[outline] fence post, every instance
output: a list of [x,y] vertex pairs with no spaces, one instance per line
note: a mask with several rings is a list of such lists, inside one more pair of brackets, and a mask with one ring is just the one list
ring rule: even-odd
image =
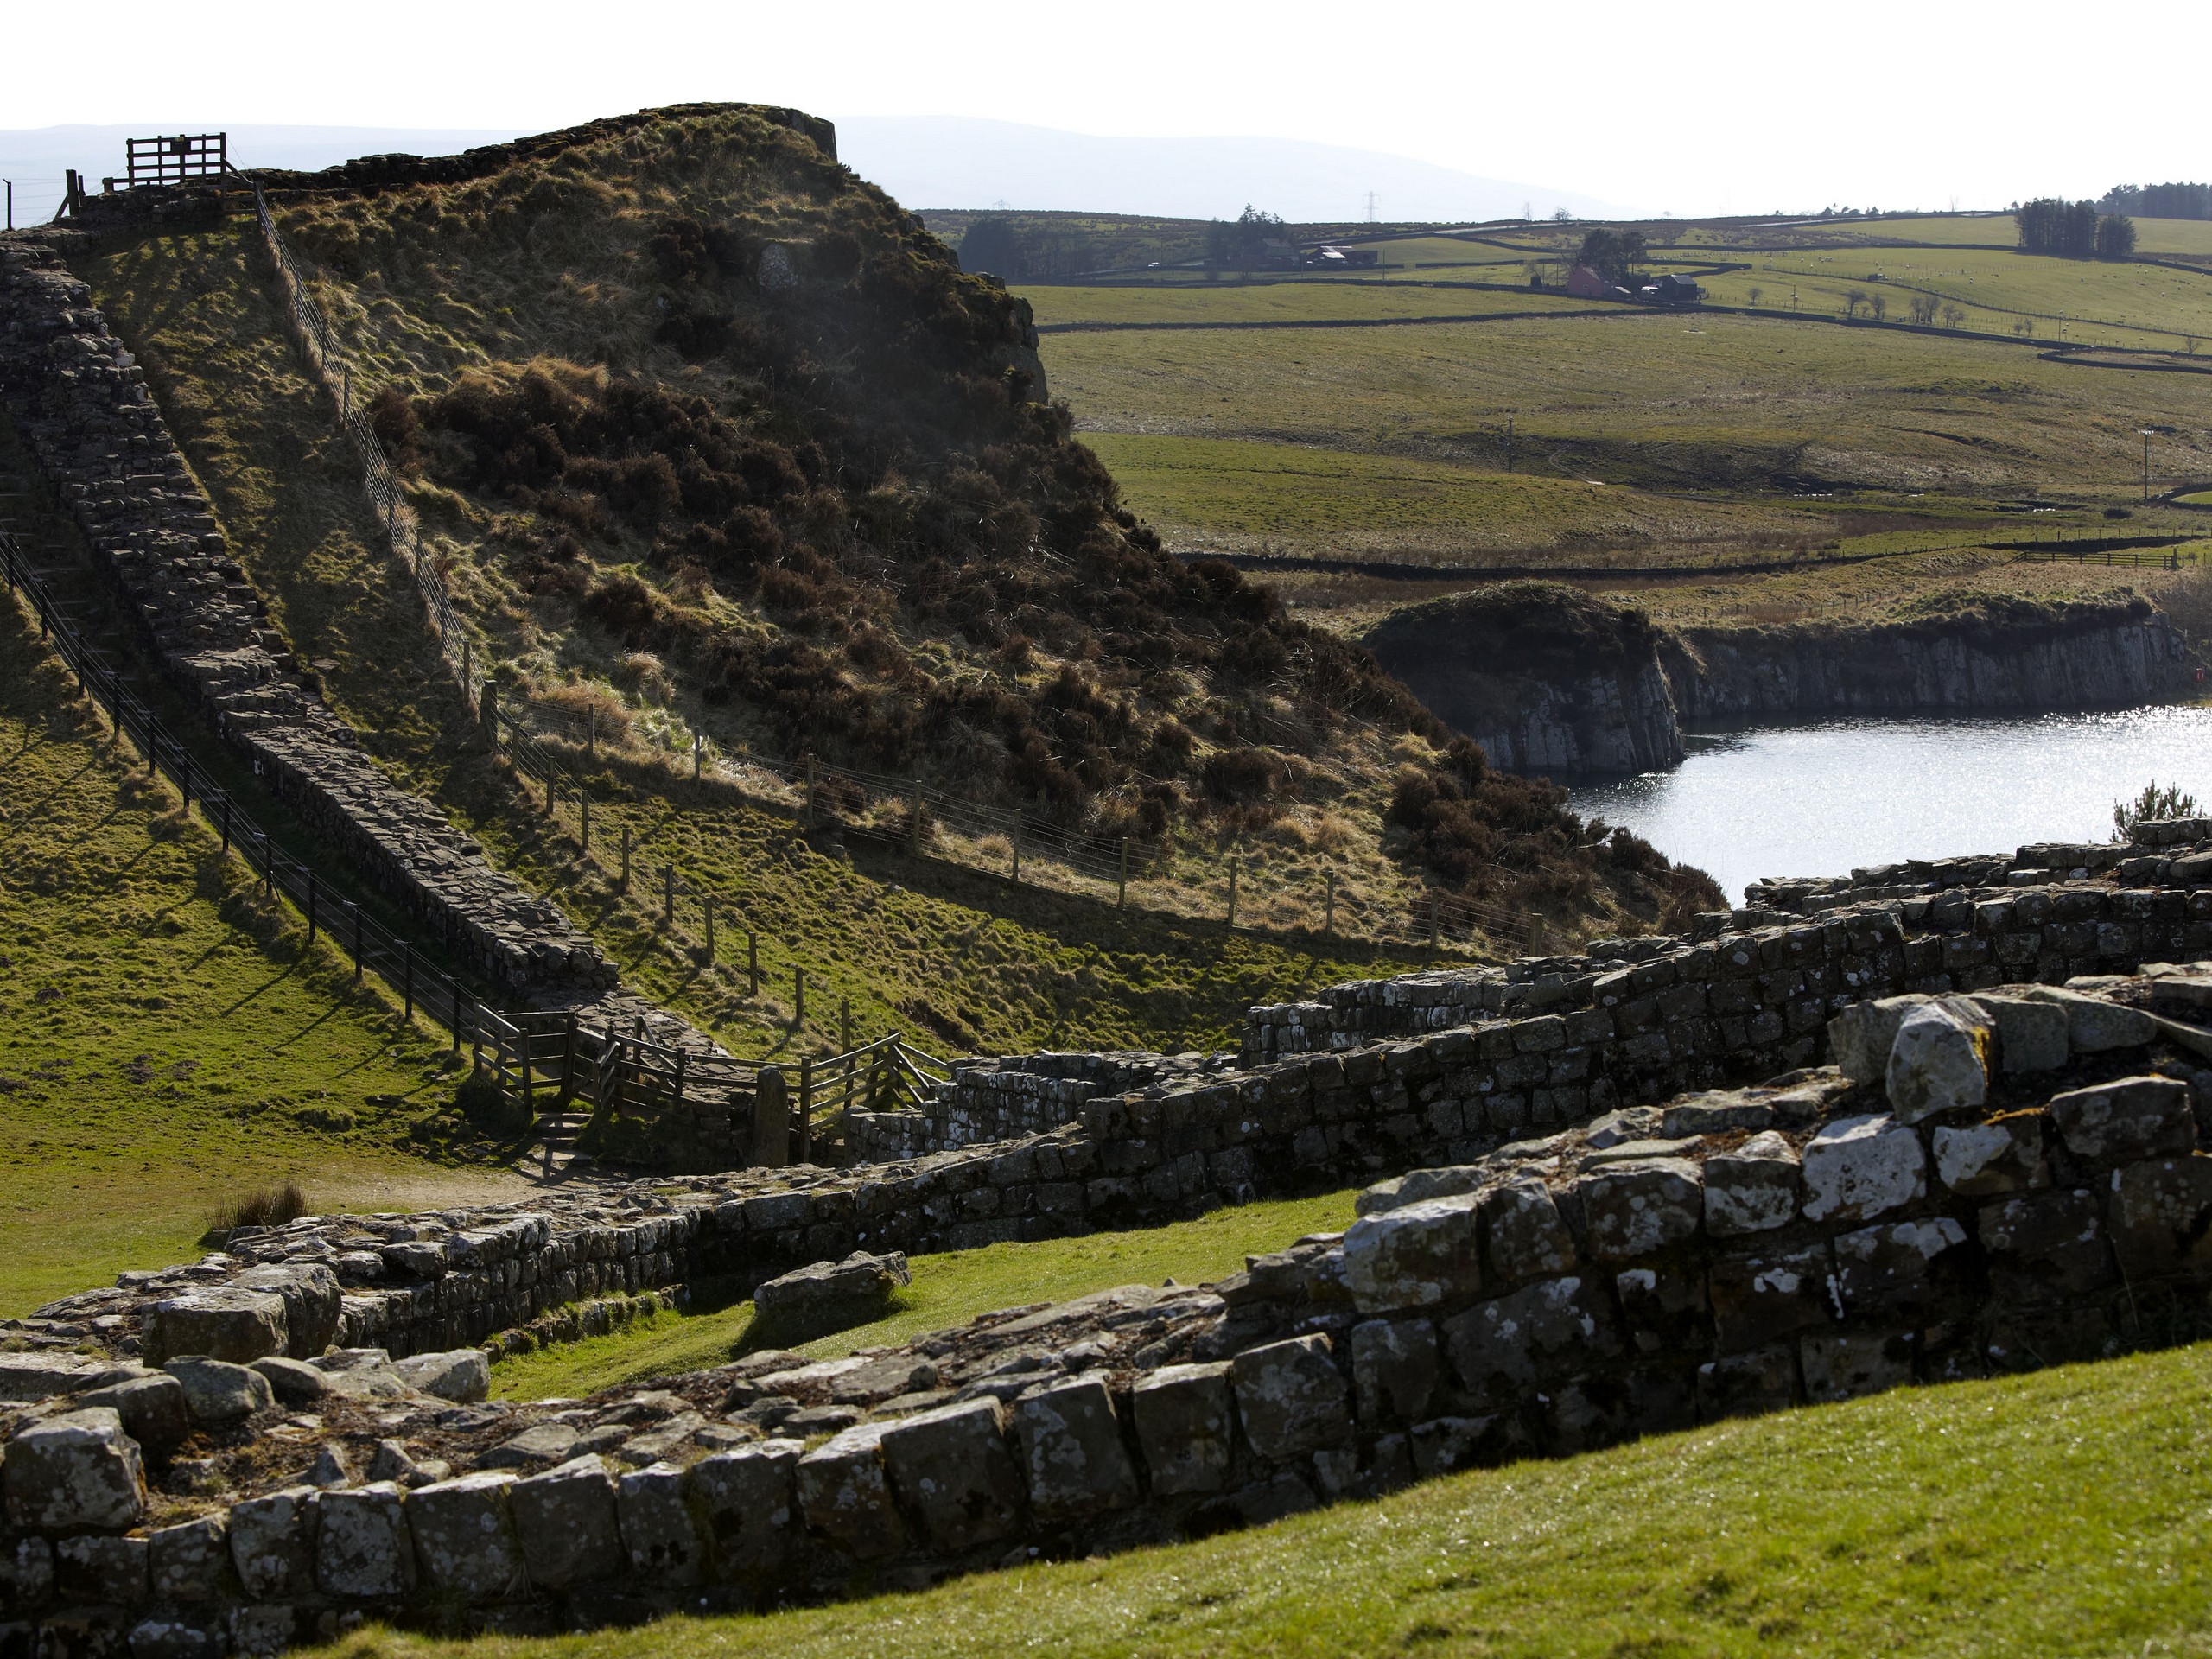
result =
[[816,766],[814,758],[810,754],[805,761],[804,810],[805,828],[810,833],[816,828]]
[[456,979],[451,984],[451,1015],[450,1028],[452,1035],[451,1052],[457,1056],[461,1040],[462,1001],[459,982]]
[[626,823],[621,832],[620,868],[618,891],[625,895],[628,893],[630,886],[632,834]]
[[1019,886],[1020,880],[1021,834],[1023,815],[1018,810],[1014,816],[1011,840],[1012,867],[1011,871],[1011,880],[1014,885]]
[[1325,923],[1324,930],[1325,937],[1333,937],[1333,922],[1336,897],[1336,872],[1328,871],[1325,879]]
[[1227,917],[1227,925],[1233,930],[1236,924],[1236,914],[1238,887],[1239,860],[1233,855],[1230,861]]
[[226,856],[230,849],[232,836],[232,802],[226,796],[221,804],[220,824],[221,851]]
[[1117,880],[1117,908],[1126,908],[1128,862],[1128,837],[1123,835],[1119,841],[1119,860]]
[[473,680],[473,660],[472,640],[464,633],[462,643],[461,681],[465,701],[474,699],[475,693]]
[[363,970],[363,918],[359,905],[352,905],[353,922],[353,954],[354,960],[353,981],[357,988],[361,983]]
[[402,943],[403,969],[404,1021],[411,1021],[415,1000],[415,965],[411,945]]
[[911,855],[918,857],[921,853],[923,825],[922,815],[923,810],[921,786],[918,779],[912,785],[912,807],[909,851]]
[[701,777],[703,736],[695,732],[692,745],[692,780],[697,782]]
[[747,944],[748,995],[758,996],[760,989],[760,972],[756,935],[752,930],[747,929]]
[[310,868],[307,872],[307,900],[306,906],[308,927],[307,945],[311,948],[317,938],[318,923],[318,884],[315,872]]
[[703,899],[706,963],[710,966],[714,963],[715,956],[715,898],[710,891]]
[[755,1166],[780,1167],[787,1162],[791,1112],[788,1086],[780,1067],[771,1065],[760,1067],[757,1074],[753,1130],[752,1161]]
[[664,925],[672,925],[676,883],[676,874],[672,863],[664,864]]

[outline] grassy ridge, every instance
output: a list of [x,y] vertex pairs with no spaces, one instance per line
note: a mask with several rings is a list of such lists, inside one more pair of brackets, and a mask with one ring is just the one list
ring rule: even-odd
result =
[[0,603],[0,1317],[105,1281],[119,1270],[194,1260],[210,1212],[243,1189],[296,1179],[325,1207],[409,1207],[524,1187],[489,1158],[427,1160],[412,1150],[415,1122],[452,1095],[443,1049],[425,1033],[400,1027],[395,1007],[352,986],[350,972],[325,948],[306,952],[294,918],[270,906],[200,822],[180,812],[175,795],[114,753],[15,602]]
[[[1272,1201],[1223,1210],[1199,1219],[1132,1232],[1105,1233],[911,1258],[913,1284],[883,1318],[798,1345],[798,1351],[819,1359],[957,1326],[983,1313],[1034,1302],[1057,1301],[1127,1283],[1210,1283],[1241,1268],[1246,1255],[1281,1249],[1308,1233],[1341,1230],[1353,1220],[1353,1192],[1316,1198]],[[647,1377],[711,1367],[764,1344],[753,1336],[753,1304],[748,1300],[682,1314],[661,1314],[615,1334],[509,1357],[493,1369],[494,1395],[512,1400],[576,1396]]]
[[2205,1653],[2212,1560],[2204,1548],[2212,1435],[2197,1402],[2212,1382],[2212,1348],[2202,1346],[2007,1379],[1923,1389],[1649,1440],[1592,1455],[1471,1473],[1207,1541],[976,1576],[931,1590],[760,1618],[671,1618],[645,1628],[549,1639],[487,1638],[462,1644],[369,1630],[331,1649],[351,1659],[416,1655],[648,1659],[740,1643],[748,1655],[938,1659],[1031,1649],[1071,1656],[1262,1655],[1731,1656],[1768,1655],[2072,1656]]

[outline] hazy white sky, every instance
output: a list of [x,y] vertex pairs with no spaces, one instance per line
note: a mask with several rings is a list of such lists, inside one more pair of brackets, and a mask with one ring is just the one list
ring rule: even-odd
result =
[[2112,0],[2095,7],[1923,0],[1909,7],[1837,7],[1738,0],[1382,3],[1122,0],[1110,5],[694,0],[541,0],[530,6],[400,0],[345,8],[230,0],[219,27],[169,3],[108,0],[92,34],[80,8],[11,7],[7,54],[35,71],[0,81],[0,129],[71,123],[298,123],[539,130],[653,104],[727,99],[796,105],[825,115],[961,114],[1114,135],[1247,134],[1321,139],[1684,213],[1825,206],[2000,206],[2024,194],[2095,194],[2117,181],[2212,176],[2199,77],[2212,47],[2212,6],[2204,0]]

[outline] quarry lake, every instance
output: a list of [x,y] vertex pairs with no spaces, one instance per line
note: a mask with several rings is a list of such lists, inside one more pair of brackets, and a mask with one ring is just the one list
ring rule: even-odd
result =
[[2138,794],[2147,782],[2173,783],[2212,803],[2212,707],[2163,707],[2102,713],[1916,719],[1854,718],[1689,734],[1688,760],[1674,770],[1573,785],[1573,810],[1631,828],[1669,856],[1705,868],[1738,904],[1745,884],[1760,877],[1841,874],[1856,867],[1907,858],[2006,850],[2038,840],[2104,840],[2112,833],[2114,801]]

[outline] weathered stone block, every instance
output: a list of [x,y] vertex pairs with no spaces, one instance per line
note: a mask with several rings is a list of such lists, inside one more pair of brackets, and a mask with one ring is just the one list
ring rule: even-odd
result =
[[144,1600],[148,1593],[148,1542],[143,1537],[81,1535],[54,1540],[54,1553],[56,1592],[66,1601],[130,1604]]
[[1672,1246],[1696,1235],[1703,1213],[1701,1173],[1697,1165],[1680,1157],[1654,1157],[1605,1165],[1580,1177],[1574,1188],[1582,1205],[1590,1250],[1601,1260],[1624,1260]]
[[883,1459],[893,1491],[918,1522],[926,1542],[940,1550],[959,1550],[1013,1535],[1020,1525],[1024,1490],[1021,1476],[1007,1446],[1003,1408],[996,1400],[983,1398],[925,1412],[891,1424],[882,1437]]
[[1430,1306],[1476,1294],[1480,1288],[1478,1205],[1472,1194],[1420,1201],[1357,1220],[1346,1232],[1343,1244],[1344,1279],[1359,1311],[1370,1313]]
[[1805,1336],[1799,1344],[1807,1395],[1810,1402],[1833,1402],[1878,1392],[1909,1382],[1912,1378],[1914,1343],[1911,1332],[1838,1332]]
[[86,1529],[118,1529],[137,1525],[143,1517],[147,1497],[139,1448],[124,1433],[118,1414],[111,1408],[92,1407],[34,1421],[18,1429],[6,1446],[3,1483],[9,1523],[17,1530],[64,1532]]
[[[2143,1010],[2125,1007],[2056,986],[2033,986],[2020,993],[2026,999],[2056,1005],[2067,1013],[2069,1048],[2075,1053],[2099,1052],[2146,1045],[2154,1040],[2158,1031],[2152,1016]],[[2062,951],[2063,956],[2085,956],[2088,952],[2086,949]]]
[[1369,1426],[1416,1421],[1424,1417],[1441,1373],[1436,1327],[1427,1319],[1370,1320],[1354,1326],[1351,1334],[1353,1375],[1358,1418]]
[[222,1659],[231,1645],[224,1631],[212,1623],[198,1623],[185,1619],[158,1617],[142,1620],[131,1627],[127,1638],[131,1659]]
[[226,1522],[223,1516],[209,1516],[152,1531],[147,1538],[149,1589],[155,1599],[179,1602],[213,1601],[224,1594],[229,1576],[230,1551]]
[[466,1348],[416,1355],[397,1361],[394,1368],[409,1386],[435,1397],[458,1403],[474,1403],[488,1397],[490,1382],[487,1359],[481,1349]]
[[54,1592],[54,1574],[51,1547],[42,1536],[21,1537],[0,1545],[0,1610],[20,1612],[35,1610],[50,1598]]
[[0,1352],[0,1403],[32,1403],[63,1395],[77,1395],[122,1381],[135,1369],[78,1354],[33,1351],[29,1352]]
[[1491,1272],[1500,1285],[1567,1272],[1576,1265],[1576,1252],[1572,1235],[1549,1190],[1540,1179],[1528,1178],[1508,1182],[1484,1194],[1480,1205]]
[[1122,1442],[1119,1423],[1103,1375],[1090,1374],[1044,1388],[1017,1399],[1009,1412],[1033,1510],[1041,1522],[1058,1522],[1135,1504],[1139,1497],[1138,1479]]
[[1925,1158],[1917,1134],[1885,1115],[1840,1117],[1823,1126],[1804,1147],[1801,1161],[1804,1186],[1803,1215],[1812,1221],[1866,1219],[1925,1195]]
[[1706,1160],[1703,1174],[1704,1224],[1708,1234],[1716,1237],[1738,1236],[1784,1226],[1796,1218],[1802,1185],[1800,1157],[1781,1134],[1767,1131],[1754,1135],[1732,1153],[1716,1154]]
[[1533,1283],[1508,1295],[1483,1303],[1445,1322],[1440,1330],[1446,1351],[1465,1386],[1478,1392],[1515,1393],[1542,1375],[1561,1374],[1619,1354],[1622,1345],[1617,1325],[1601,1291],[1577,1274]]
[[2196,1128],[2186,1083],[2157,1075],[2144,1075],[2054,1096],[2046,1109],[2069,1152],[2094,1163],[2119,1164],[2189,1152],[2194,1145]]
[[290,1408],[312,1408],[333,1390],[332,1376],[313,1365],[283,1356],[269,1356],[252,1361],[249,1368],[266,1377],[278,1402]]
[[[1998,1065],[2007,1075],[2063,1068],[2070,1058],[2068,1018],[2064,1007],[2028,997],[1993,992],[1976,992],[1967,999],[1995,1030]],[[2000,941],[1999,954],[2006,954]]]
[[1708,1288],[1719,1346],[1725,1351],[1761,1348],[1806,1328],[1824,1326],[1840,1316],[1831,1285],[1832,1270],[1827,1249],[1825,1244],[1806,1249],[1775,1250],[1714,1256],[1708,1268]]
[[404,1512],[403,1491],[394,1484],[381,1483],[356,1489],[323,1492],[316,1502],[315,1581],[321,1592],[331,1597],[366,1600],[393,1599],[409,1593],[414,1585],[414,1553]]
[[242,1421],[256,1412],[274,1408],[275,1396],[267,1378],[245,1366],[200,1357],[181,1357],[168,1361],[163,1369],[181,1384],[188,1410],[194,1422],[218,1427]]
[[879,1421],[847,1429],[800,1459],[795,1473],[799,1506],[810,1529],[862,1560],[897,1554],[906,1546],[906,1531],[893,1503],[884,1467],[880,1440],[892,1425]]
[[1966,1243],[1966,1230],[1950,1217],[1940,1216],[1921,1220],[1884,1224],[1840,1235],[1833,1240],[1841,1305],[1847,1313],[1857,1314],[1877,1309],[1911,1310],[1927,1315],[1936,1288],[1930,1282],[1931,1266],[1946,1253]]
[[1167,1366],[1139,1378],[1131,1395],[1131,1411],[1152,1491],[1159,1496],[1177,1496],[1218,1491],[1224,1483],[1232,1451],[1231,1388],[1228,1362]]
[[304,1361],[321,1354],[336,1338],[342,1311],[342,1292],[337,1275],[329,1266],[318,1262],[287,1263],[253,1266],[238,1274],[231,1282],[232,1288],[273,1294],[279,1297],[285,1307],[285,1354]]
[[621,1575],[628,1562],[618,1524],[616,1485],[600,1455],[582,1456],[542,1474],[513,1481],[507,1490],[507,1503],[530,1583],[554,1589],[613,1580]]
[[524,1556],[508,1498],[515,1477],[499,1473],[475,1473],[419,1487],[406,1498],[405,1513],[423,1586],[430,1592],[455,1594],[474,1600],[498,1599],[521,1590],[524,1582]]
[[904,1253],[893,1251],[879,1255],[856,1250],[838,1262],[818,1262],[759,1285],[753,1294],[757,1314],[761,1319],[810,1327],[838,1322],[856,1323],[880,1314],[894,1292],[912,1282]]
[[1316,1334],[1265,1344],[1236,1356],[1231,1363],[1231,1381],[1245,1436],[1262,1457],[1280,1462],[1349,1439],[1351,1427],[1349,1391],[1333,1360],[1328,1338]]
[[142,1343],[143,1357],[154,1365],[177,1356],[194,1355],[242,1364],[264,1356],[285,1351],[288,1336],[285,1302],[273,1292],[218,1287],[157,1300],[146,1310]]
[[621,1474],[617,1482],[618,1526],[633,1573],[648,1583],[683,1586],[698,1583],[702,1575],[703,1548],[687,1503],[685,1471],[673,1463],[660,1462]]
[[1986,1099],[1990,1029],[1970,1005],[1945,999],[1910,1009],[1898,1025],[1885,1070],[1885,1092],[1894,1116],[1902,1123],[1914,1124],[1931,1116],[1980,1105]]
[[183,1386],[175,1377],[163,1373],[152,1373],[95,1389],[79,1397],[82,1407],[105,1407],[117,1411],[126,1433],[143,1447],[160,1454],[181,1443],[192,1433],[193,1424]]
[[2046,1187],[2050,1179],[2044,1147],[2044,1115],[2038,1110],[2008,1113],[1982,1123],[1937,1127],[1931,1136],[1937,1175],[1947,1187],[1962,1196],[1980,1197]]
[[2140,1161],[2112,1173],[2107,1205],[2114,1247],[2124,1268],[2132,1275],[2151,1275],[2191,1266],[2202,1271],[2212,1247],[2204,1220],[2212,1208],[2212,1157],[2195,1155]]
[[315,1590],[319,1494],[302,1486],[241,1501],[231,1507],[226,1519],[231,1559],[245,1594],[258,1600],[277,1600],[311,1594]]
[[1881,1082],[1885,1077],[1897,1034],[1906,1015],[1934,999],[1918,993],[1853,1003],[1827,1023],[1827,1034],[1834,1061],[1847,1078],[1858,1084]]
[[2007,1299],[2033,1302],[2074,1300],[2108,1287],[2117,1278],[2100,1208],[2092,1192],[2053,1190],[2016,1197],[1984,1205],[1977,1217],[1977,1234],[1991,1258],[1993,1283]]
[[1665,1270],[1646,1267],[1624,1268],[1615,1275],[1615,1288],[1629,1341],[1636,1351],[1643,1355],[1678,1347],[1704,1347],[1708,1326],[1708,1306],[1704,1274],[1696,1271]]
[[806,1448],[801,1440],[775,1439],[709,1456],[691,1467],[691,1491],[709,1540],[712,1567],[717,1578],[748,1582],[764,1580],[779,1570],[789,1557],[798,1531],[797,1470]]

